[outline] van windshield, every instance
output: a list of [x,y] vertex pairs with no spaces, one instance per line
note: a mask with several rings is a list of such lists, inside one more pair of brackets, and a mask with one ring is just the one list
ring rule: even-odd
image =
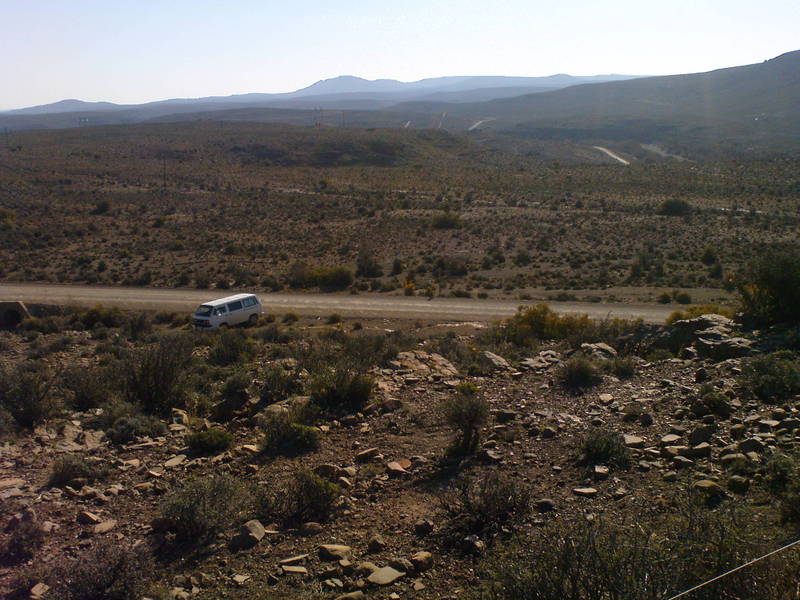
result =
[[199,316],[209,316],[211,315],[212,307],[208,305],[200,305],[197,310],[195,314]]

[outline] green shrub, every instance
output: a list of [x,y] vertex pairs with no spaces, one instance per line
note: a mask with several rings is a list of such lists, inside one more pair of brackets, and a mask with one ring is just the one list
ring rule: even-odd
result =
[[446,421],[457,433],[457,437],[449,448],[449,452],[455,455],[460,455],[473,453],[478,449],[480,442],[480,433],[482,426],[486,423],[489,413],[489,405],[487,400],[477,394],[477,386],[470,382],[461,382],[456,390],[456,394],[444,399],[441,406],[441,411]]
[[72,366],[65,369],[61,376],[61,386],[66,393],[69,406],[75,410],[84,411],[99,407],[103,402],[107,401],[119,383],[115,378],[115,373],[110,369],[97,366],[82,367],[78,366]]
[[729,398],[723,393],[713,389],[713,387],[704,386],[700,391],[699,397],[694,400],[691,405],[691,411],[695,416],[700,417],[712,414],[725,418],[731,415],[732,409]]
[[123,391],[125,399],[131,403],[141,406],[145,412],[153,414],[168,414],[171,408],[183,406],[187,392],[188,372],[192,357],[192,345],[188,337],[173,335],[163,337],[156,342],[132,354],[126,364],[123,381]]
[[666,199],[658,207],[656,211],[658,215],[669,216],[682,216],[690,214],[693,209],[691,204],[684,200],[680,199]]
[[335,411],[357,411],[362,409],[367,403],[371,397],[374,387],[373,379],[364,373],[352,367],[342,364],[331,366],[322,366],[310,373],[307,383],[307,390],[313,402],[323,410]]
[[152,415],[132,414],[131,415],[121,416],[117,418],[106,432],[107,438],[113,443],[119,445],[133,442],[140,437],[156,437],[166,434],[166,428],[164,423]]
[[590,387],[599,383],[601,379],[600,371],[596,363],[586,356],[579,354],[575,354],[566,361],[560,368],[557,374],[559,380],[564,386],[577,389]]
[[434,216],[431,223],[433,228],[442,230],[445,229],[456,229],[462,227],[462,222],[460,216],[456,213],[445,211],[447,212],[442,212]]
[[263,376],[264,383],[260,391],[260,397],[262,401],[270,404],[282,401],[302,391],[302,384],[299,379],[296,371],[287,369],[281,365],[275,364],[269,366]]
[[634,376],[636,372],[636,359],[631,356],[626,357],[617,357],[606,362],[604,366],[610,372],[621,379],[628,379]]
[[775,454],[765,463],[761,470],[763,477],[764,486],[776,497],[781,514],[784,520],[794,524],[800,524],[800,457],[795,454]]
[[178,541],[193,544],[202,544],[210,541],[220,532],[242,520],[249,512],[252,506],[253,496],[248,486],[238,479],[230,475],[218,474],[193,479],[186,482],[166,496],[160,506],[161,518],[166,527],[175,534]]
[[494,470],[479,478],[464,478],[459,480],[441,496],[440,501],[448,520],[443,528],[446,541],[451,542],[459,541],[464,535],[496,532],[507,523],[526,517],[531,507],[531,489],[527,484],[514,480]]
[[241,410],[245,405],[249,397],[248,389],[251,382],[251,378],[247,372],[243,370],[239,370],[228,377],[225,382],[221,391],[222,400],[214,407],[214,418],[221,421],[226,421],[231,419],[237,411]]
[[769,403],[777,403],[787,399],[796,394],[800,393],[800,360],[795,354],[788,351],[781,351],[751,358],[744,367],[738,381],[744,395]]
[[734,318],[733,310],[727,307],[713,304],[704,304],[689,307],[681,310],[673,311],[666,320],[666,325],[671,325],[677,321],[694,318],[706,314],[718,314],[730,318]]
[[252,353],[252,345],[245,332],[239,329],[229,329],[221,333],[216,340],[209,352],[208,358],[209,364],[220,366],[227,366],[239,363],[247,358]]
[[68,484],[75,479],[85,479],[88,483],[105,478],[107,472],[103,468],[97,465],[89,463],[85,458],[75,455],[67,455],[56,460],[51,468],[51,472],[47,484],[48,487],[62,487]]
[[266,455],[296,455],[315,450],[319,447],[319,432],[317,428],[296,422],[297,415],[287,411],[277,411],[267,415],[260,423],[264,436],[261,443],[261,452]]
[[590,465],[603,465],[612,466],[624,469],[630,465],[630,451],[625,443],[623,435],[618,432],[599,429],[590,431],[583,441],[581,447],[586,463]]
[[342,492],[339,486],[308,471],[295,472],[286,492],[280,492],[281,501],[274,505],[277,509],[277,515],[284,522],[288,524],[297,524],[311,521],[318,522],[324,522],[330,517]]
[[189,447],[191,453],[197,455],[204,455],[217,454],[226,450],[230,447],[233,441],[233,437],[231,433],[222,429],[217,429],[195,432],[186,436],[186,442]]
[[73,313],[70,318],[71,325],[76,328],[83,328],[89,330],[96,328],[100,326],[108,328],[117,328],[121,327],[125,324],[126,320],[125,314],[117,307],[106,307],[99,305],[87,310],[79,310]]
[[768,324],[781,322],[792,323],[800,323],[800,247],[765,251],[747,265],[736,281],[741,304],[746,319],[756,324]]
[[692,300],[691,296],[688,292],[682,291],[683,292],[678,292],[674,295],[675,301],[679,304],[686,305],[691,304]]
[[563,340],[574,346],[578,346],[582,343],[603,341],[612,342],[620,336],[633,330],[641,322],[622,319],[592,320],[586,315],[558,314],[554,312],[545,304],[538,304],[531,307],[520,307],[516,315],[503,323],[495,332],[495,337],[518,346],[534,346],[538,341],[555,340]]
[[57,377],[46,364],[37,362],[28,362],[15,367],[7,366],[0,367],[0,408],[12,416],[19,427],[30,428],[56,415],[60,409],[60,405],[52,391]]
[[[742,564],[781,545],[784,539],[765,539],[759,529],[751,526],[752,521],[741,514],[745,509],[719,509],[712,511],[698,504],[682,506],[678,514],[665,517],[639,517],[633,522],[614,520],[559,519],[517,538],[516,542],[505,545],[490,559],[483,588],[472,597],[484,600],[579,600],[602,599],[629,600],[664,600]],[[796,553],[786,552],[726,576],[687,597],[713,599],[756,598],[763,600],[782,600],[795,594],[796,579],[794,575],[800,564]]]
[[100,541],[89,551],[84,553],[74,560],[60,567],[55,568],[49,578],[51,589],[46,597],[61,600],[138,600],[144,596],[149,574],[153,573],[155,566],[144,545],[134,547],[118,540],[106,539]]
[[655,349],[648,353],[646,357],[645,357],[648,362],[657,362],[670,359],[675,358],[674,354],[670,350],[666,349]]

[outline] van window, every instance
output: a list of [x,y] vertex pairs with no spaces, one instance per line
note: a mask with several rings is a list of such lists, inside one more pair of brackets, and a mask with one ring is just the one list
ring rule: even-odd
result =
[[256,301],[255,297],[248,297],[243,300],[243,306],[246,307],[250,307],[255,305]]
[[216,316],[223,315],[227,313],[225,306],[219,306],[214,309],[214,315]]
[[242,308],[242,302],[240,301],[236,301],[227,305],[229,311],[234,312],[232,311],[241,310]]

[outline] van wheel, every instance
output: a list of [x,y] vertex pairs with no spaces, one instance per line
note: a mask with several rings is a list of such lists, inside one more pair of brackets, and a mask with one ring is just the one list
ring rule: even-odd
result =
[[248,320],[249,327],[250,325],[251,327],[256,325],[258,321],[258,315],[256,314],[251,314]]
[[229,327],[227,323],[223,323],[218,326],[218,329],[222,330],[227,329]]

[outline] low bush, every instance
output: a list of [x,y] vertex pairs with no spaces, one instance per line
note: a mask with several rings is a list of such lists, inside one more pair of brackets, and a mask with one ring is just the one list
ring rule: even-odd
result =
[[531,488],[526,484],[513,480],[499,472],[493,471],[481,477],[460,479],[446,492],[439,499],[448,519],[442,530],[447,542],[458,543],[463,536],[471,534],[496,533],[505,524],[526,517],[531,507]]
[[230,447],[233,441],[233,437],[231,433],[222,429],[215,428],[204,431],[194,432],[186,437],[186,442],[192,454],[199,455],[204,455],[217,454],[226,450]]
[[462,226],[461,216],[456,213],[446,211],[438,214],[433,217],[431,223],[433,228],[442,230],[447,229],[456,229]]
[[[634,522],[576,519],[560,519],[533,531],[500,549],[490,560],[484,579],[487,583],[472,597],[484,600],[581,600],[598,599],[631,600],[664,600],[742,564],[780,545],[784,539],[769,539],[743,515],[744,509],[722,507],[711,511],[695,501],[682,505],[677,515],[638,519]],[[787,552],[750,566],[711,583],[690,596],[700,599],[758,598],[762,600],[777,600],[792,597],[796,592],[796,572],[800,564],[797,553]]]
[[209,542],[220,532],[240,521],[248,514],[252,506],[253,496],[249,487],[233,476],[222,474],[218,474],[191,479],[167,495],[161,503],[160,512],[162,522],[174,534],[179,542],[195,545]]
[[565,386],[571,388],[578,389],[590,387],[599,383],[601,379],[600,370],[597,364],[592,359],[580,354],[576,354],[571,357],[562,365],[558,371],[557,376],[560,382]]
[[260,391],[260,397],[262,401],[270,404],[282,401],[293,395],[300,393],[302,390],[302,384],[296,371],[288,369],[281,365],[276,364],[268,366],[263,376],[263,384]]
[[604,368],[609,372],[621,379],[628,379],[634,376],[636,372],[636,359],[630,355],[626,357],[617,357],[604,363]]
[[800,393],[800,360],[796,354],[788,351],[779,351],[750,359],[744,366],[738,381],[744,395],[768,403],[778,403]]
[[800,457],[796,454],[775,454],[765,463],[761,470],[764,485],[775,497],[784,520],[793,524],[800,524]]
[[319,447],[319,431],[314,427],[297,422],[298,418],[295,414],[289,411],[276,411],[263,418],[260,423],[264,436],[261,442],[261,452],[266,455],[296,455],[315,450]]
[[569,345],[576,347],[585,342],[613,342],[619,337],[634,330],[640,321],[621,319],[592,320],[587,315],[557,314],[545,304],[538,304],[531,307],[520,307],[516,315],[507,320],[496,329],[495,338],[506,341],[518,346],[534,346],[541,341],[551,340],[566,341]]
[[147,578],[155,568],[151,557],[143,545],[135,547],[117,540],[105,539],[98,542],[92,549],[70,562],[54,569],[49,578],[50,590],[47,597],[62,600],[138,600],[144,596],[147,585]]
[[115,374],[112,369],[95,366],[72,366],[65,369],[61,376],[61,385],[67,397],[68,405],[75,410],[84,411],[98,407],[109,398],[118,386],[119,382],[115,380]]
[[470,382],[462,382],[457,388],[455,394],[444,399],[441,405],[441,411],[446,421],[456,432],[456,437],[448,450],[449,454],[460,455],[473,453],[478,449],[480,442],[480,432],[489,415],[489,405],[486,399],[478,395],[476,385]]
[[48,487],[62,487],[68,484],[74,480],[85,480],[90,483],[94,481],[104,479],[107,471],[98,465],[90,463],[83,457],[75,455],[67,455],[56,460],[51,468],[51,472],[47,484]]
[[664,216],[683,216],[691,214],[693,210],[693,208],[691,204],[685,200],[679,199],[666,199],[657,207],[656,214]]
[[42,546],[45,536],[44,532],[38,522],[34,519],[23,519],[13,530],[4,543],[0,547],[0,560],[6,564],[15,564],[33,558],[39,548]]
[[231,419],[237,411],[241,410],[245,405],[249,397],[248,389],[251,382],[251,378],[247,372],[243,370],[238,370],[227,378],[221,391],[221,400],[214,408],[214,418],[220,421],[226,421]]
[[754,324],[791,323],[800,323],[800,248],[795,247],[775,249],[764,252],[748,264],[737,278],[736,283],[745,320]]
[[705,304],[692,306],[685,309],[674,311],[667,317],[666,324],[671,325],[677,321],[694,318],[706,314],[718,314],[729,318],[733,318],[734,312],[731,308],[713,304]]
[[163,337],[153,344],[133,353],[125,363],[125,369],[123,377],[123,395],[128,402],[141,406],[144,411],[151,414],[168,414],[171,408],[183,406],[188,389],[188,373],[192,358],[192,344],[189,337],[181,335],[172,335]]
[[77,310],[72,313],[70,317],[70,324],[76,328],[81,328],[89,330],[99,327],[116,328],[122,327],[126,321],[126,316],[121,310],[115,307],[106,307],[98,305],[90,309],[84,310]]
[[113,443],[119,445],[133,442],[142,437],[157,437],[166,434],[166,427],[162,421],[150,415],[134,414],[121,416],[114,420],[113,424],[106,432],[107,438]]
[[220,366],[230,366],[241,362],[247,358],[252,352],[252,344],[248,339],[247,335],[242,329],[229,329],[220,334],[211,348],[208,357],[208,362],[213,365]]
[[60,404],[52,391],[58,378],[46,364],[37,362],[28,362],[15,367],[7,366],[0,367],[0,408],[12,416],[17,425],[24,428],[30,428],[56,415],[60,410]]
[[605,465],[625,469],[630,465],[630,451],[625,443],[624,436],[619,432],[600,429],[590,430],[582,442],[581,448],[585,462],[589,465]]
[[697,398],[693,400],[690,407],[693,414],[697,417],[701,417],[712,414],[724,418],[730,416],[733,411],[729,398],[723,393],[714,389],[713,386],[705,385],[701,389]]
[[342,492],[339,486],[308,471],[300,471],[295,473],[285,490],[261,493],[259,513],[268,520],[278,520],[288,525],[294,525],[310,521],[317,522],[327,521],[330,517]]
[[321,366],[310,373],[307,383],[306,388],[314,403],[323,410],[336,412],[361,410],[367,403],[371,397],[374,387],[374,382],[371,377],[357,369],[346,364],[341,363],[333,366]]

